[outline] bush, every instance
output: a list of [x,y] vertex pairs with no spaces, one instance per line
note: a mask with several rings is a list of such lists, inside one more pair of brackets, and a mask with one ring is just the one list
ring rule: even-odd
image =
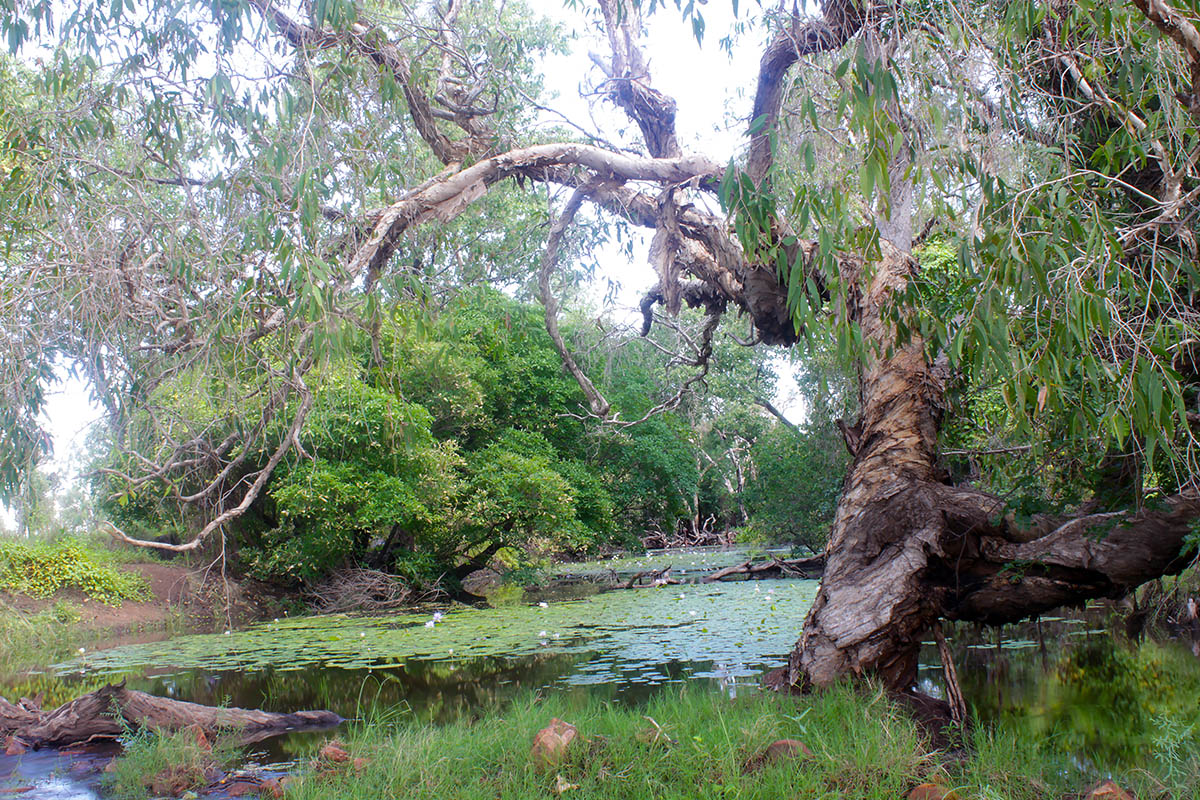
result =
[[140,574],[118,570],[101,562],[104,557],[86,549],[74,540],[68,539],[49,544],[28,544],[12,541],[0,542],[0,588],[10,592],[24,594],[37,598],[49,598],[61,589],[76,588],[90,598],[112,606],[119,606],[123,600],[147,600],[151,598],[149,585]]

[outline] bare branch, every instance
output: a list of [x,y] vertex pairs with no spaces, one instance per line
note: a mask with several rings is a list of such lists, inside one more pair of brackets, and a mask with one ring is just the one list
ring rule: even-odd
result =
[[560,215],[551,227],[539,274],[539,290],[544,309],[545,323],[547,331],[564,364],[585,394],[592,414],[601,419],[607,419],[612,406],[600,393],[586,374],[578,365],[563,339],[558,327],[558,303],[551,289],[551,278],[557,266],[562,237],[565,231],[571,224],[586,194],[586,189],[580,188],[574,192]]

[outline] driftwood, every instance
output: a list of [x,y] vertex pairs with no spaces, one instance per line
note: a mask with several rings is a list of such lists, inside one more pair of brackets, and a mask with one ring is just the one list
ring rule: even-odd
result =
[[669,565],[667,567],[657,570],[648,570],[639,572],[633,575],[623,586],[627,589],[634,588],[639,585],[642,580],[648,580],[647,586],[678,585],[680,581],[669,576],[673,566]]
[[330,727],[343,721],[338,715],[328,711],[303,711],[292,713],[281,713],[235,708],[219,708],[158,697],[139,691],[125,688],[123,683],[106,686],[49,711],[40,710],[37,702],[23,699],[16,705],[0,697],[0,734],[13,737],[26,747],[62,746],[104,739],[114,739],[133,728],[150,728],[169,731],[195,726],[207,732],[237,731],[244,742],[251,742],[292,730]]
[[824,570],[826,560],[824,554],[812,557],[797,559],[775,559],[755,564],[750,561],[724,568],[702,578],[702,582],[709,583],[744,576],[748,579],[759,579],[789,577],[802,578],[819,578]]

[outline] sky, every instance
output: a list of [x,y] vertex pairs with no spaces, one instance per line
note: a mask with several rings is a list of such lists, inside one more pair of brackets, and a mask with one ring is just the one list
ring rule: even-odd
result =
[[[721,164],[745,147],[744,131],[751,106],[762,32],[747,34],[733,49],[732,57],[719,46],[719,40],[732,32],[736,22],[730,0],[707,3],[697,3],[706,25],[702,47],[695,39],[691,25],[669,1],[646,19],[648,31],[642,42],[655,88],[677,99],[677,133],[685,151],[703,153]],[[590,130],[609,131],[629,124],[622,113],[607,102],[581,99],[579,90],[585,82],[595,85],[600,75],[587,52],[608,53],[607,41],[589,29],[582,14],[565,6],[563,0],[529,0],[532,8],[563,22],[577,37],[569,54],[549,57],[544,65],[548,89],[557,96],[549,105],[573,121]],[[73,457],[83,447],[89,426],[101,418],[103,411],[90,399],[85,380],[64,373],[49,393],[43,417],[54,440],[54,456],[43,469],[60,475],[67,484],[75,479],[80,465]],[[646,261],[650,237],[645,236],[631,261],[614,246],[605,246],[596,257],[606,277],[619,281],[622,287],[612,314],[628,316],[657,277]],[[803,414],[802,403],[795,395],[795,383],[787,378],[787,366],[780,357],[781,395],[775,402],[796,420]],[[0,519],[12,528],[12,514],[0,506]]]

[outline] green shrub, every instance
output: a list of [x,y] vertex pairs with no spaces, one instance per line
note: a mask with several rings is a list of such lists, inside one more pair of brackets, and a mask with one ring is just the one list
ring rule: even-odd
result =
[[90,598],[112,606],[119,606],[123,600],[146,600],[151,598],[149,585],[140,574],[120,570],[102,563],[101,557],[69,538],[53,543],[28,544],[12,541],[0,542],[0,589],[37,598],[47,598],[64,588],[77,588]]

